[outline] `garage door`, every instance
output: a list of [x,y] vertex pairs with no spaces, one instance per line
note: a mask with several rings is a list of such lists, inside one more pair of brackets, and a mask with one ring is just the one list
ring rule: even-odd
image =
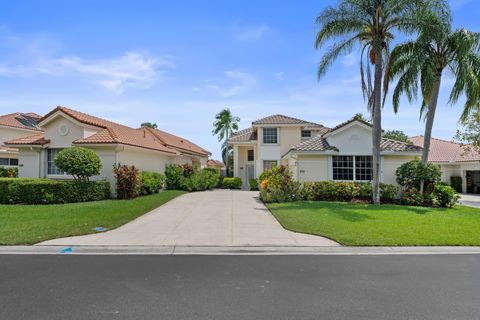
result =
[[311,161],[299,160],[298,163],[298,180],[302,182],[309,181],[317,181],[328,180],[328,161]]

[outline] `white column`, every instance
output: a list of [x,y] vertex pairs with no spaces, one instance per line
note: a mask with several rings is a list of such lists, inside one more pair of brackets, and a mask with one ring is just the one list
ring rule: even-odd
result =
[[238,145],[235,144],[233,147],[233,161],[234,161],[233,165],[234,173],[234,177],[238,177],[239,175],[239,168],[238,164],[239,162],[238,149]]

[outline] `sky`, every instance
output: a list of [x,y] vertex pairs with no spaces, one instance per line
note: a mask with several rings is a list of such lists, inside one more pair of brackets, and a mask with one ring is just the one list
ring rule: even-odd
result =
[[[249,127],[252,121],[273,114],[283,114],[333,127],[359,113],[367,114],[360,87],[358,48],[338,60],[319,82],[316,76],[316,68],[324,50],[314,49],[315,18],[322,9],[337,1],[307,0],[257,0],[227,1],[219,0],[137,1],[89,0],[51,1],[1,0],[0,8],[0,115],[15,112],[33,112],[43,114],[60,105],[134,127],[145,121],[156,122],[160,129],[182,136],[211,151],[213,158],[220,159],[220,142],[211,134],[215,114],[227,106],[240,120],[240,128]],[[452,139],[457,129],[462,101],[453,106],[448,104],[448,95],[453,82],[452,76],[445,73],[433,133],[436,138]],[[399,129],[410,135],[423,134],[424,124],[419,118],[420,101],[410,104],[404,98],[398,114],[394,114],[388,97],[383,114],[383,129]],[[480,0],[451,0],[454,27],[480,31]]]

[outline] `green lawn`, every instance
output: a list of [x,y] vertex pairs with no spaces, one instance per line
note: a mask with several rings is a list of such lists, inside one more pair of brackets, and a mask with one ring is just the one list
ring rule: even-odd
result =
[[391,205],[369,205],[329,202],[295,202],[291,203],[276,203],[267,205],[273,214],[286,229],[299,232],[324,236],[334,240],[344,245],[357,246],[404,246],[453,245],[476,246],[480,245],[480,209],[458,205],[451,209],[441,208],[428,208]]
[[110,229],[116,228],[150,211],[176,197],[186,192],[180,191],[164,191],[160,193],[131,200],[110,200],[80,203],[56,205],[0,205],[0,244],[32,244],[46,240],[55,238],[93,233],[95,227],[104,227]]

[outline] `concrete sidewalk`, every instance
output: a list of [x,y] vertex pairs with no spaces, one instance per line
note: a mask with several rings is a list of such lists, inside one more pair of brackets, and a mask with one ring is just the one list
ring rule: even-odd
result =
[[39,245],[108,246],[251,246],[311,246],[315,247],[324,246],[340,246],[336,242],[319,236],[309,235],[287,231],[278,222],[258,198],[258,192],[221,190],[190,193],[181,196],[129,223],[117,229],[97,234],[56,239],[43,242]]

